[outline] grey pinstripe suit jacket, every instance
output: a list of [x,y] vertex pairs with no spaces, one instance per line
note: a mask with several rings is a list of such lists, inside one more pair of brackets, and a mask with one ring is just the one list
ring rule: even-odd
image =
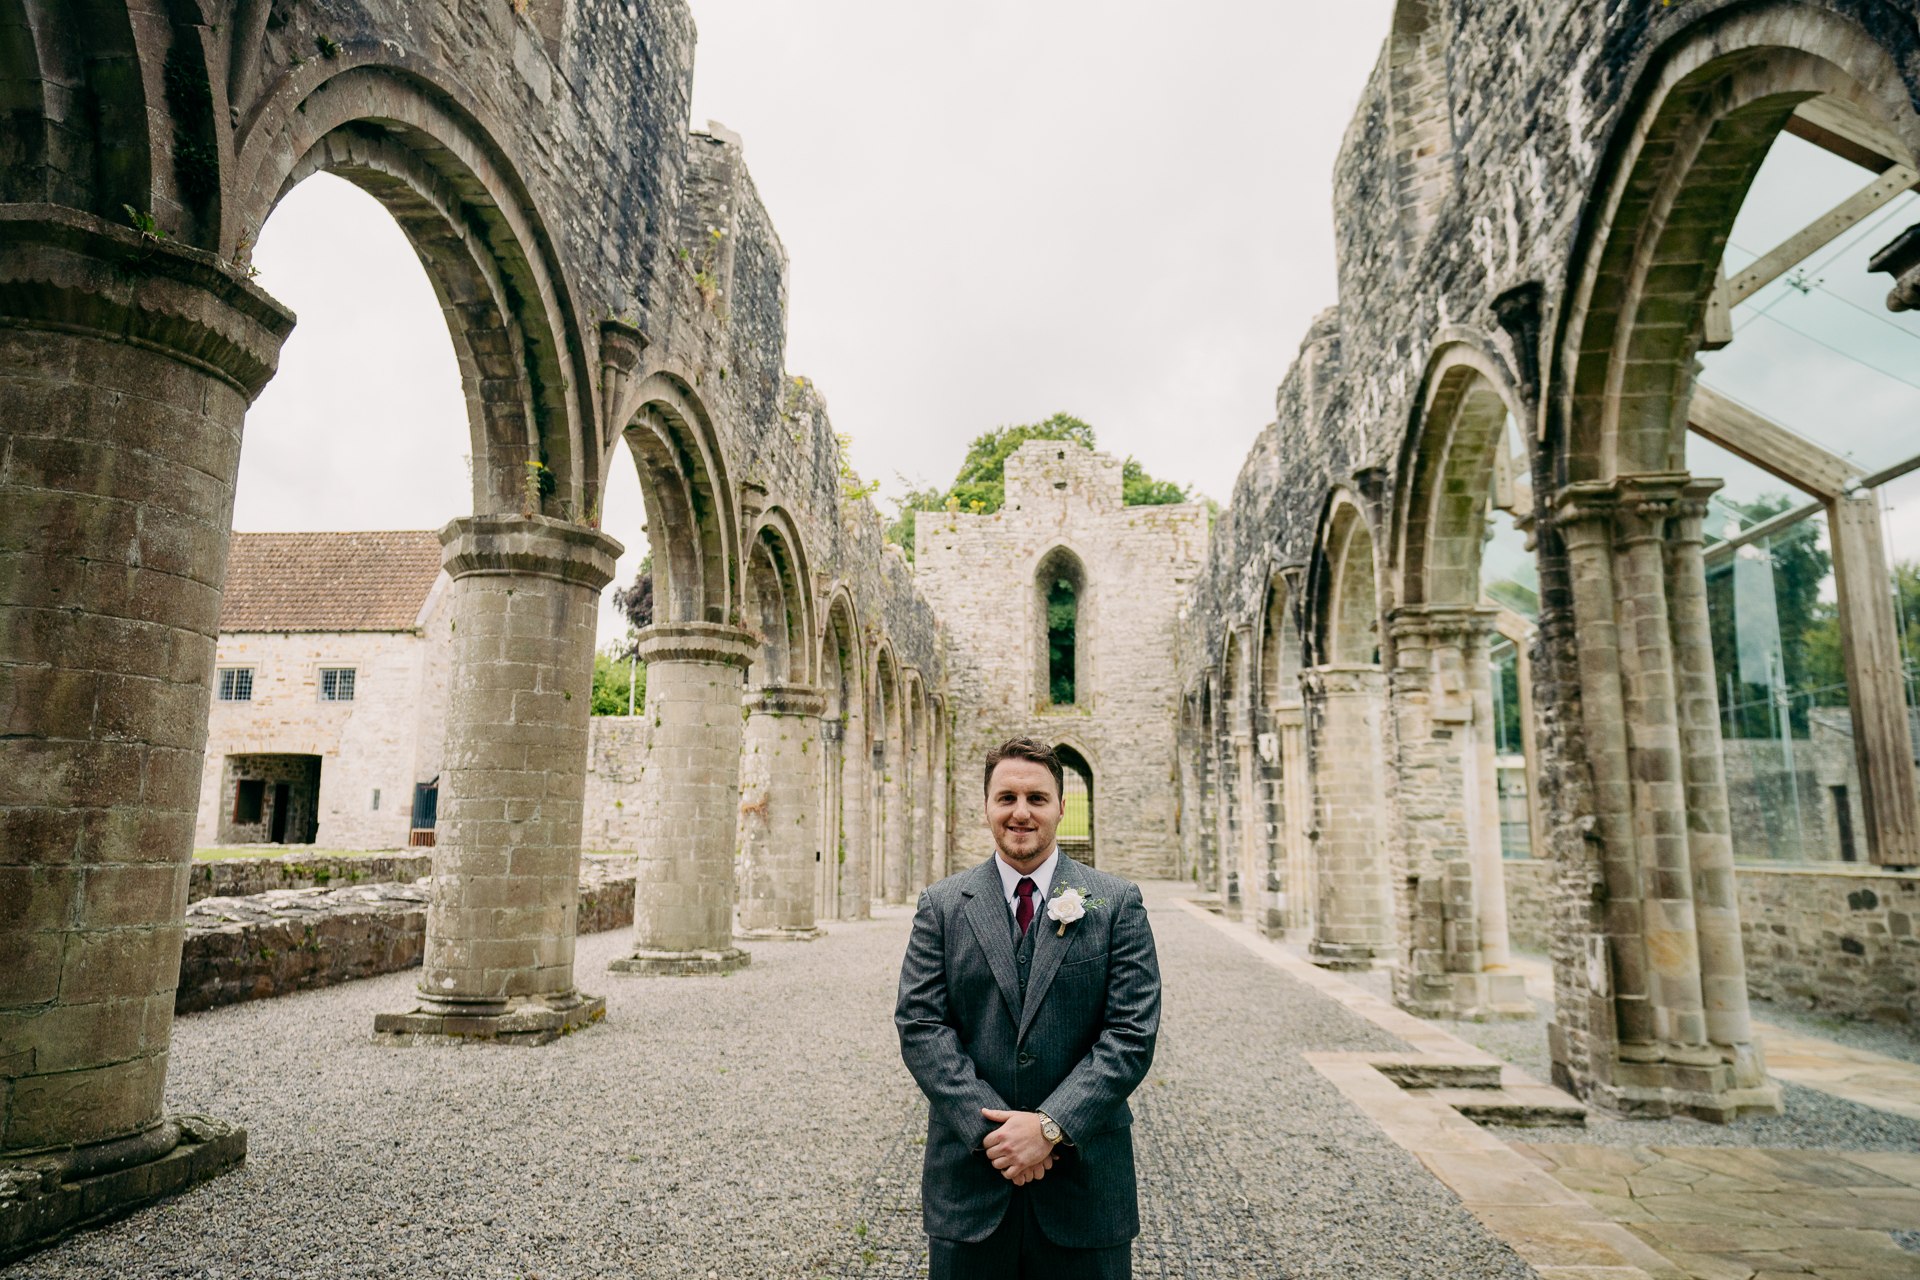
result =
[[1029,1187],[1041,1229],[1054,1244],[1077,1248],[1109,1247],[1127,1242],[1139,1232],[1128,1098],[1145,1076],[1153,1059],[1160,1009],[1160,980],[1154,943],[1138,886],[1061,856],[1050,893],[1071,885],[1091,900],[1106,900],[1060,934],[1057,925],[1040,914],[1024,999],[1003,887],[991,860],[941,881],[922,893],[901,973],[896,1015],[904,1062],[931,1103],[923,1170],[923,1218],[929,1235],[957,1241],[981,1241],[1001,1223],[1013,1189],[980,1148],[995,1124],[981,1117],[982,1108],[1045,1111],[1068,1135],[1053,1169]]

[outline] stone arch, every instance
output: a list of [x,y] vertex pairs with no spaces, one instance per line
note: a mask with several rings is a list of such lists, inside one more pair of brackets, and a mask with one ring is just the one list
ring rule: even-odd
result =
[[1259,704],[1267,713],[1300,701],[1299,677],[1302,661],[1301,637],[1287,580],[1280,572],[1269,574],[1269,581],[1260,619]]
[[1657,55],[1636,90],[1643,109],[1618,128],[1607,166],[1584,215],[1559,342],[1566,421],[1556,460],[1556,482],[1604,482],[1621,475],[1674,473],[1684,470],[1686,415],[1693,380],[1692,365],[1729,230],[1757,170],[1795,106],[1827,93],[1888,122],[1913,152],[1920,134],[1907,83],[1891,56],[1853,24],[1822,8],[1783,1],[1710,16],[1685,29]]
[[1480,568],[1497,450],[1503,446],[1507,415],[1526,421],[1510,383],[1494,358],[1467,342],[1445,344],[1432,358],[1415,429],[1410,433],[1401,467],[1404,498],[1399,511],[1395,556],[1398,601],[1407,608],[1436,602],[1475,606],[1480,599]]
[[1315,565],[1317,584],[1316,664],[1369,665],[1379,662],[1378,605],[1372,527],[1361,505],[1351,491],[1341,487],[1331,496],[1323,523]]
[[[229,215],[222,221],[221,253],[241,261],[273,209],[296,184],[317,172],[331,172],[361,187],[388,209],[419,256],[447,318],[469,407],[475,511],[486,515],[524,510],[586,523],[600,498],[603,459],[594,444],[597,411],[590,389],[595,385],[556,249],[517,167],[498,140],[504,136],[458,87],[430,79],[423,67],[377,64],[392,51],[376,45],[296,67],[271,86],[235,131]],[[554,489],[527,474],[534,461],[548,469]]]
[[[1082,552],[1066,540],[1057,541],[1037,556],[1032,563],[1033,602],[1034,704],[1042,711],[1055,706],[1091,707],[1094,699],[1093,642],[1094,588]],[[1052,622],[1062,600],[1070,596],[1073,618],[1064,638]],[[1072,696],[1062,701],[1054,700],[1070,681]]]
[[818,634],[813,594],[806,586],[812,580],[802,542],[790,514],[775,506],[762,514],[751,534],[743,593],[747,604],[746,621],[763,635],[763,670],[754,672],[754,683],[809,685],[815,682],[819,653],[811,638]]
[[728,623],[738,609],[734,584],[740,559],[737,508],[726,459],[716,429],[702,402],[683,379],[662,371],[643,380],[630,394],[634,408],[624,435],[639,473],[656,567],[656,597],[664,606],[664,621]]
[[823,733],[822,859],[816,894],[817,914],[823,918],[863,918],[869,911],[867,814],[871,766],[866,754],[868,681],[864,667],[858,613],[851,591],[843,582],[827,596],[817,669],[826,694]]

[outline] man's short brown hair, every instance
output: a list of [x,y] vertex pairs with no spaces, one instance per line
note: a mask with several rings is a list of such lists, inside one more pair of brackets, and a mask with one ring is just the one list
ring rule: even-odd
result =
[[1064,795],[1064,767],[1054,750],[1042,741],[1026,737],[1017,737],[990,751],[986,757],[983,790],[985,794],[991,794],[991,784],[994,771],[998,764],[1009,759],[1023,760],[1043,765],[1050,770],[1056,785],[1056,798]]

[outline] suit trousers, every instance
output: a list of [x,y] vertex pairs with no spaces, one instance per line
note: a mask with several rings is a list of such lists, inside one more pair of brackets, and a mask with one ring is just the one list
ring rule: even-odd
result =
[[999,1227],[985,1239],[976,1244],[930,1237],[930,1280],[1131,1280],[1132,1243],[1097,1249],[1069,1248],[1049,1242],[1041,1229],[1027,1188],[1013,1187],[1009,1207]]

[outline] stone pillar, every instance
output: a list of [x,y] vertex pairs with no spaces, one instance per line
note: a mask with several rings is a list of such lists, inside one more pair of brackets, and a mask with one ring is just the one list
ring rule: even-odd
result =
[[1486,657],[1494,610],[1453,603],[1397,609],[1391,624],[1396,756],[1393,780],[1394,851],[1399,892],[1401,964],[1394,973],[1395,1002],[1422,1017],[1521,1021],[1535,1016],[1520,974],[1493,970],[1506,961],[1505,908],[1493,766],[1492,709]]
[[918,893],[939,877],[933,870],[934,850],[931,823],[931,787],[933,750],[931,737],[924,713],[921,718],[921,731],[917,739],[918,746],[912,757],[911,780],[913,807],[911,818],[913,850],[909,894],[917,900]]
[[825,691],[812,687],[768,685],[749,690],[744,701],[748,712],[742,757],[739,832],[741,859],[740,937],[747,940],[811,941],[824,935],[817,926],[814,902],[816,869],[820,855],[820,718],[825,706]]
[[[1550,1032],[1557,1074],[1602,1106],[1632,1115],[1688,1114],[1715,1120],[1780,1109],[1778,1089],[1767,1082],[1745,1025],[1745,996],[1702,562],[1700,504],[1711,488],[1677,472],[1570,484],[1555,497],[1556,524],[1567,554],[1574,611],[1573,639],[1581,689],[1581,733],[1595,792],[1590,838],[1599,848],[1598,931],[1589,941],[1586,980],[1593,1007],[1612,1014]],[[1585,1043],[1588,1061],[1567,1061],[1568,1045]],[[1581,1000],[1562,1000],[1561,1009],[1577,1009]]]
[[651,727],[636,825],[639,834],[633,954],[610,964],[611,971],[661,975],[721,975],[749,964],[750,955],[733,944],[733,844],[737,829],[743,723],[741,715],[744,671],[760,653],[754,633],[718,623],[656,624],[639,633],[640,657],[649,669],[645,715]]
[[1240,918],[1249,923],[1257,923],[1262,919],[1266,878],[1262,850],[1265,811],[1262,789],[1258,784],[1254,760],[1254,743],[1250,731],[1242,727],[1234,733],[1232,741],[1236,766],[1238,829],[1236,833],[1236,852],[1240,893]]
[[164,1117],[162,1104],[243,415],[271,375],[294,316],[209,254],[146,238],[73,210],[15,206],[0,210],[0,1263],[84,1221],[182,1190],[243,1160],[245,1130],[197,1117]]
[[375,1016],[375,1034],[403,1044],[452,1036],[539,1045],[604,1016],[605,998],[582,995],[573,985],[579,866],[599,591],[611,580],[622,545],[596,530],[539,516],[480,515],[452,521],[441,532],[444,564],[453,581],[453,655],[431,905],[417,1004],[408,1012]]
[[883,813],[882,840],[882,865],[884,874],[881,897],[889,904],[905,903],[909,874],[908,859],[910,835],[908,817],[909,806],[908,791],[911,767],[903,731],[898,737],[888,732],[878,778]]
[[1748,1090],[1765,1087],[1764,1065],[1753,1041],[1725,778],[1703,552],[1706,500],[1721,482],[1695,481],[1682,489],[1667,545],[1671,589],[1677,695],[1687,793],[1688,842],[1698,938],[1706,1038],[1723,1060],[1732,1065],[1735,1089]]
[[1298,705],[1279,708],[1272,719],[1277,733],[1284,806],[1282,818],[1285,854],[1285,872],[1281,903],[1287,940],[1300,942],[1311,928],[1317,895],[1314,872],[1313,841],[1309,838],[1312,804],[1304,729],[1304,708]]
[[856,692],[844,723],[841,745],[841,819],[838,875],[839,919],[867,919],[871,917],[870,859],[871,841],[868,832],[869,799],[873,790],[870,743],[867,737],[863,700]]
[[1385,732],[1385,676],[1372,665],[1329,665],[1312,669],[1308,685],[1317,709],[1312,772],[1319,826],[1316,854],[1317,907],[1310,956],[1315,964],[1334,969],[1366,969],[1392,949],[1391,895],[1380,824]]

